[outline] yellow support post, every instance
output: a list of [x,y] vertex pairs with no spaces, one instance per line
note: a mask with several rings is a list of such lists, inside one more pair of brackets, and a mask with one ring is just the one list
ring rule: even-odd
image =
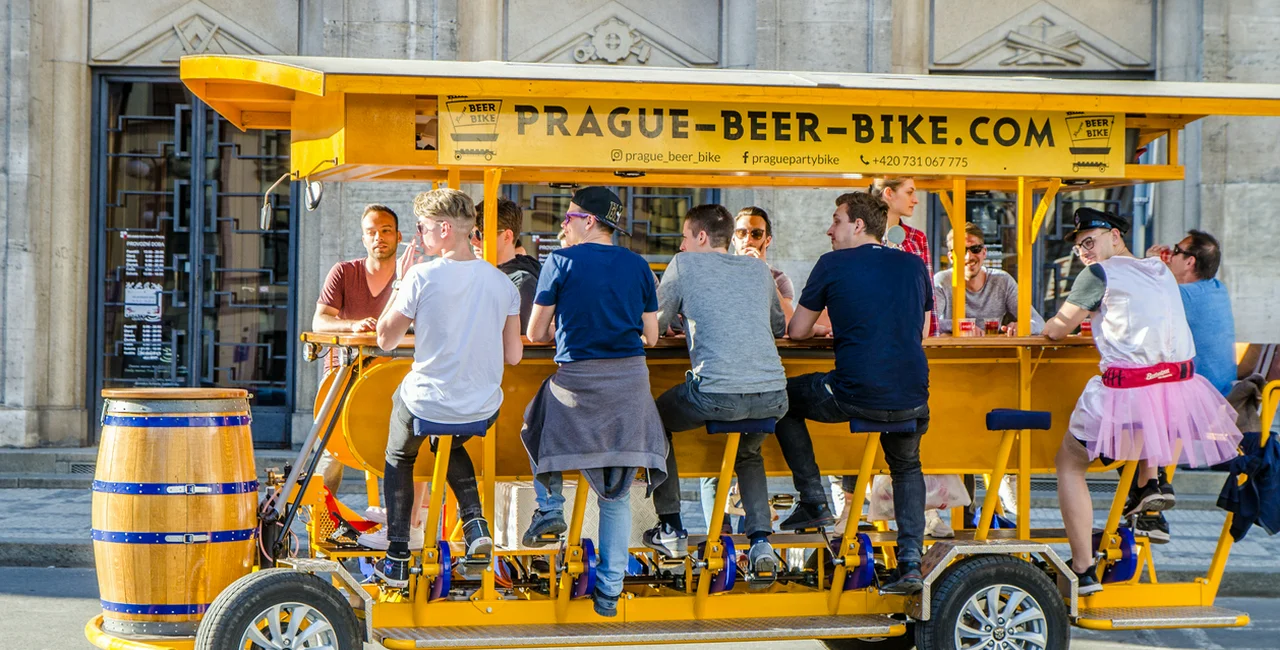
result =
[[448,187],[452,189],[460,189],[461,183],[461,169],[457,167],[450,167],[447,171],[446,182]]
[[502,168],[485,168],[484,173],[484,201],[483,256],[485,260],[497,266],[497,249],[498,227],[497,219],[499,194],[500,195]]
[[[483,447],[483,482],[480,486],[482,499],[482,516],[491,528],[495,520],[496,486],[496,439],[497,435],[496,422],[489,427],[486,435],[482,441]],[[481,599],[486,600],[492,600],[497,598],[495,586],[495,564],[497,560],[497,553],[491,553],[488,564],[482,575]]]
[[844,580],[850,564],[859,561],[856,546],[856,535],[861,515],[862,505],[871,479],[875,457],[880,446],[880,433],[869,433],[861,460],[854,490],[849,501],[844,505],[847,511],[846,526],[837,552],[842,561],[836,562],[828,597],[828,611],[833,615],[838,611]]
[[1026,336],[1030,335],[1031,315],[1031,293],[1033,267],[1032,240],[1030,234],[1031,216],[1031,189],[1026,177],[1018,176],[1017,181],[1017,203],[1016,224],[1017,241],[1016,246],[1018,286],[1022,288],[1018,293],[1017,336]]
[[[1017,435],[1015,431],[1009,430],[1003,433],[996,459],[995,469],[987,483],[986,492],[979,516],[978,527],[974,537],[975,541],[987,541],[989,534],[992,516],[999,503],[999,486],[1007,472],[1014,440]],[[1019,526],[1025,517],[1019,516]]]
[[[694,618],[699,620],[705,617],[707,601],[710,595],[709,589],[715,572],[724,570],[725,560],[723,556],[725,549],[720,540],[720,532],[724,519],[724,513],[731,484],[736,457],[740,442],[741,433],[727,433],[726,444],[719,474],[719,482],[713,507],[712,518],[709,524],[702,560],[705,565],[699,577],[694,602]],[[731,558],[727,561],[736,561]]]
[[564,567],[558,568],[560,572],[555,614],[556,622],[563,623],[567,620],[573,578],[582,572],[585,562],[581,543],[583,523],[588,493],[590,489],[584,474],[580,473],[576,485],[574,503],[565,548]]
[[[954,238],[959,237],[962,246],[967,213],[966,196],[966,181],[962,179],[955,179],[953,186],[953,198],[947,201],[945,193],[939,193],[943,200],[943,205],[948,214]],[[952,331],[953,335],[960,333],[960,322],[965,318],[966,288],[964,273],[964,255],[957,255],[956,261],[952,266]]]

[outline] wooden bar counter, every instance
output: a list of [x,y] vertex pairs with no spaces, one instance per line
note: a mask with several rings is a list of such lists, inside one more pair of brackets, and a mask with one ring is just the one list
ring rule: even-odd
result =
[[[1091,337],[1071,337],[1057,342],[1041,337],[992,336],[967,338],[931,337],[923,343],[930,363],[931,425],[922,443],[922,461],[926,472],[939,474],[991,472],[1001,434],[985,430],[985,413],[994,408],[1029,408],[1053,413],[1053,429],[1031,434],[1029,464],[1033,473],[1053,472],[1053,459],[1075,403],[1087,380],[1098,373],[1098,356]],[[381,474],[391,406],[391,395],[410,368],[413,340],[410,335],[395,352],[380,351],[372,334],[343,335],[308,333],[301,338],[316,354],[333,347],[346,348],[357,376],[346,397],[338,402],[336,427],[328,448],[346,464]],[[544,380],[554,372],[554,345],[526,342],[523,362],[504,369],[504,403],[496,428],[496,475],[499,480],[530,479],[529,461],[519,436],[524,410]],[[825,474],[855,473],[866,436],[852,435],[845,426],[809,422],[817,459]],[[719,468],[724,442],[699,430],[675,434],[682,476],[713,476]],[[684,380],[689,362],[684,338],[665,338],[647,352],[653,396]],[[788,377],[833,369],[833,340],[827,338],[804,341],[777,340]],[[775,441],[769,440],[763,448],[769,475],[790,475]],[[430,475],[432,456],[424,445],[415,472],[423,480]],[[323,381],[315,404],[319,414],[320,406],[339,372],[330,372]],[[482,472],[482,440],[468,442],[478,472]],[[877,459],[877,469],[886,469],[882,456]],[[1020,467],[1016,452],[1010,470]]]

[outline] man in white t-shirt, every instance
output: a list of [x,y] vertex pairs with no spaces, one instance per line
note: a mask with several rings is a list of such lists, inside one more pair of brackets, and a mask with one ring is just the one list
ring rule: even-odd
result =
[[[421,264],[408,253],[401,262],[400,279],[395,284],[389,307],[377,323],[377,342],[383,350],[394,350],[404,338],[411,323],[415,329],[414,362],[394,396],[384,473],[388,527],[388,547],[385,559],[376,564],[375,573],[390,588],[407,588],[409,572],[409,525],[412,496],[413,469],[423,438],[415,436],[415,418],[437,424],[462,424],[496,420],[503,397],[501,386],[504,362],[515,366],[522,358],[519,293],[505,274],[490,264],[475,257],[468,238],[477,220],[474,205],[467,195],[451,188],[420,193],[413,202],[422,251],[437,258]],[[463,445],[465,438],[454,437],[446,479],[457,501],[469,555],[491,555],[492,541],[487,522],[483,518],[473,464]]]

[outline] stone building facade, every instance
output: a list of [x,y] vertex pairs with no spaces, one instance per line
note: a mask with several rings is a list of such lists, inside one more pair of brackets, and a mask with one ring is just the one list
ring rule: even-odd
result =
[[[118,297],[107,268],[121,249],[113,237],[142,232],[143,223],[113,230],[110,210],[127,209],[155,222],[184,223],[176,202],[190,202],[204,232],[183,243],[203,250],[167,250],[173,270],[197,274],[191,285],[210,304],[255,305],[257,313],[189,317],[190,336],[217,337],[222,326],[243,328],[244,338],[188,348],[199,360],[169,352],[168,363],[204,369],[183,376],[184,385],[221,385],[230,376],[276,401],[270,424],[284,433],[263,444],[295,442],[306,433],[318,382],[318,370],[287,350],[294,339],[279,334],[269,345],[251,335],[265,321],[291,336],[308,327],[324,274],[334,262],[363,255],[354,219],[367,202],[386,203],[408,216],[415,185],[382,183],[330,185],[318,212],[285,211],[269,232],[254,234],[258,197],[272,182],[286,137],[223,133],[215,115],[171,96],[178,57],[193,53],[297,54],[347,57],[556,62],[585,65],[707,67],[886,73],[1016,75],[1273,83],[1280,75],[1280,5],[1242,0],[652,0],[152,0],[10,0],[0,19],[0,222],[4,229],[0,265],[0,447],[94,445],[98,389],[119,364],[103,334],[131,298]],[[1200,227],[1218,234],[1226,251],[1221,277],[1231,289],[1239,341],[1275,342],[1280,336],[1280,267],[1266,261],[1280,243],[1271,212],[1280,202],[1280,118],[1209,118],[1189,127],[1179,142],[1187,179],[1121,198],[1138,219],[1137,244],[1176,241],[1187,228]],[[778,233],[769,258],[802,285],[814,259],[824,251],[831,192],[784,190],[724,190],[717,198],[732,208],[756,203],[772,211]],[[161,153],[126,149],[132,111],[146,105],[174,124],[175,137]],[[253,249],[273,259],[238,261],[228,244],[253,235]],[[212,148],[200,163],[185,157],[186,138]],[[177,175],[176,190],[146,188],[158,174]],[[265,358],[275,379],[254,384],[254,364]],[[923,200],[913,224],[928,229],[930,208]],[[200,172],[206,198],[183,184]],[[129,207],[141,195],[152,207]]]

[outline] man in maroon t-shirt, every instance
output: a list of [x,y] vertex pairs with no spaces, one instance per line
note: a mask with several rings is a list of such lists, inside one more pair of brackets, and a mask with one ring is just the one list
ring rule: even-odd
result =
[[397,246],[401,241],[397,215],[387,206],[372,204],[365,207],[361,220],[362,242],[367,252],[367,257],[336,263],[329,273],[317,303],[312,325],[313,330],[320,332],[373,332],[391,293],[391,283],[395,276]]
[[[392,283],[396,276],[396,251],[402,238],[398,228],[398,217],[388,206],[371,204],[365,207],[361,218],[362,242],[367,252],[366,257],[337,263],[332,268],[327,277],[316,306],[311,329],[318,332],[347,333],[375,332],[377,319],[382,313],[392,292]],[[335,496],[341,483],[343,466],[326,451],[315,469],[323,478],[324,483]],[[333,358],[326,358],[325,367],[327,373],[333,366]]]

